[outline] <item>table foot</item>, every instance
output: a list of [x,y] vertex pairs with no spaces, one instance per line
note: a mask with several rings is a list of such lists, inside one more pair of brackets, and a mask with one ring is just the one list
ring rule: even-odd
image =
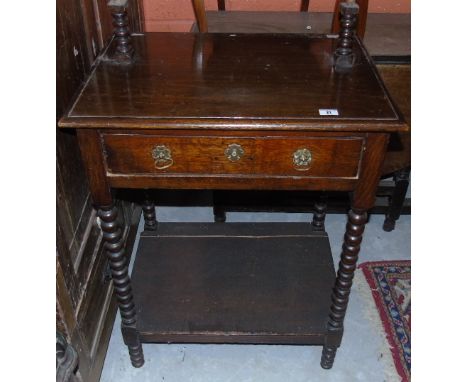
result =
[[336,355],[337,347],[325,346],[324,345],[322,352],[321,362],[320,364],[323,369],[331,369],[333,365],[335,356]]
[[129,353],[131,361],[133,367],[138,368],[142,367],[144,364],[144,357],[141,342],[140,344],[132,346],[128,346]]
[[383,230],[386,232],[390,232],[394,230],[396,223],[397,222],[393,219],[388,217],[386,217],[384,222],[383,225]]

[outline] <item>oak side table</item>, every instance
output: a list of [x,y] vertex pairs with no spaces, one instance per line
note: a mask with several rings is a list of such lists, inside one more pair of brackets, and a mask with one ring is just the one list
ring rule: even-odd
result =
[[[142,367],[144,360],[141,342],[292,344],[323,345],[321,367],[331,368],[342,337],[344,319],[368,209],[372,208],[389,134],[409,129],[392,101],[360,40],[354,37],[355,11],[345,8],[340,36],[316,35],[147,33],[129,36],[124,8],[116,6],[113,13],[116,27],[115,37],[99,61],[68,112],[59,122],[59,127],[76,129],[94,203],[97,208],[122,320],[122,332],[133,366]],[[153,201],[144,202],[145,230],[142,234],[131,280],[128,271],[128,259],[122,246],[122,234],[111,192],[113,188],[150,189],[256,189],[353,191],[353,196],[338,271],[334,269],[328,238],[323,226],[323,216],[315,214],[314,224],[292,223],[157,223]]]

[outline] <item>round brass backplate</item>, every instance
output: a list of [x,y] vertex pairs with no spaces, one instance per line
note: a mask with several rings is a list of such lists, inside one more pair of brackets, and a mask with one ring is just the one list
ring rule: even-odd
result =
[[239,161],[244,154],[244,151],[241,145],[237,144],[231,144],[226,148],[225,153],[226,157],[232,162],[235,162]]
[[303,148],[296,150],[293,155],[293,164],[296,170],[301,171],[305,171],[309,169],[312,162],[312,155],[311,151],[306,148]]

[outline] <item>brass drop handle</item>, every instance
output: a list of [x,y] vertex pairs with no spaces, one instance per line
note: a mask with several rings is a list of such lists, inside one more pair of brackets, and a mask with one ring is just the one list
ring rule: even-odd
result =
[[310,166],[312,162],[312,155],[311,151],[305,148],[301,148],[301,149],[296,150],[293,155],[293,164],[296,170],[301,171],[306,171],[310,169]]
[[244,154],[244,151],[241,145],[237,144],[231,144],[226,148],[225,153],[226,157],[232,162],[235,162],[239,161]]
[[161,170],[168,168],[173,165],[173,160],[171,154],[171,150],[167,147],[164,145],[157,145],[152,149],[151,154],[155,162],[155,165],[156,169]]

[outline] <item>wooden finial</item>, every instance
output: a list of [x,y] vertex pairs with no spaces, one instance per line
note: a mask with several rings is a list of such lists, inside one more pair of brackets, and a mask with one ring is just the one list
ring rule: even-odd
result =
[[341,15],[338,45],[335,51],[335,67],[338,71],[349,69],[353,66],[354,61],[353,46],[353,42],[356,32],[357,18],[359,11],[359,5],[353,0],[348,0],[340,3],[340,11]]
[[108,7],[110,8],[113,19],[114,33],[116,44],[115,51],[111,53],[111,59],[124,63],[132,61],[134,50],[131,41],[130,32],[128,24],[128,18],[127,14],[128,0],[108,0]]

